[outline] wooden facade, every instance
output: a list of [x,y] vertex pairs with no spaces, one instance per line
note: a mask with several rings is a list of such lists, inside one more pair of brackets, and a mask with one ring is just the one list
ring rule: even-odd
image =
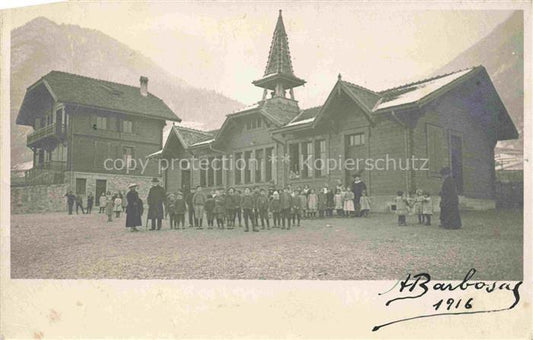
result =
[[[326,185],[333,187],[339,182],[349,185],[355,172],[360,174],[368,189],[368,194],[381,203],[382,209],[386,209],[386,201],[399,190],[410,192],[419,188],[437,196],[441,183],[439,172],[442,167],[450,167],[458,183],[458,189],[463,199],[493,200],[495,179],[494,148],[498,140],[517,138],[517,132],[485,69],[481,66],[436,77],[384,91],[376,92],[345,81],[340,76],[322,107],[300,110],[292,89],[304,83],[293,74],[288,49],[275,49],[282,44],[277,39],[287,40],[280,13],[276,27],[264,77],[253,84],[265,88],[263,99],[250,107],[228,115],[220,130],[208,132],[175,126],[162,152],[165,159],[207,159],[224,158],[235,164],[241,157],[245,160],[259,158],[253,165],[237,171],[232,167],[218,173],[213,169],[185,172],[176,168],[166,170],[167,188],[171,191],[198,186],[216,188],[259,186],[263,187],[308,186],[317,189]],[[319,169],[302,166],[308,155],[314,165],[332,160],[344,162],[344,166]],[[385,169],[376,169],[387,160],[396,164]],[[290,98],[286,98],[285,89],[290,89]],[[346,163],[360,165],[348,167]],[[366,160],[374,165],[371,169]],[[412,158],[420,160],[413,164]]]
[[[66,184],[73,191],[83,197],[91,191],[98,198],[101,193],[107,191],[126,191],[128,183],[135,182],[146,185],[147,191],[151,177],[161,177],[157,164],[150,163],[143,169],[138,161],[146,161],[148,156],[162,148],[162,132],[167,120],[179,121],[178,117],[158,98],[148,93],[142,94],[141,87],[134,87],[61,72],[52,71],[28,88],[17,119],[18,124],[33,126],[34,130],[27,138],[27,144],[34,154],[33,168],[27,172],[27,184]],[[130,162],[130,167],[125,166]]]

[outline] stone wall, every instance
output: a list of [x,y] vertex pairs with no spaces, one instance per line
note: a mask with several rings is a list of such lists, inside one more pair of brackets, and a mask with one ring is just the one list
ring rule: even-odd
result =
[[[139,197],[144,201],[146,201],[151,184],[152,177],[144,176],[133,176],[114,174],[80,172],[79,172],[69,172],[65,174],[68,187],[71,190],[75,193],[76,187],[76,178],[81,178],[86,179],[86,195],[83,196],[83,204],[86,205],[86,198],[88,193],[96,194],[96,180],[106,180],[107,185],[106,190],[114,194],[120,191],[124,194],[128,192],[128,186],[132,183],[136,183],[138,186],[137,190],[139,193]],[[159,179],[162,184],[162,178]]]
[[67,207],[65,195],[67,191],[67,184],[58,184],[56,185],[41,185],[29,186],[11,187],[11,213],[15,214],[29,213],[67,211]]

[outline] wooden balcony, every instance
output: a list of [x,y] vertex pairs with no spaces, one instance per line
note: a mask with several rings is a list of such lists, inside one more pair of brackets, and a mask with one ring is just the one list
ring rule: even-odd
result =
[[66,162],[56,161],[48,161],[29,170],[25,174],[25,181],[26,185],[42,185],[59,184],[64,183],[64,173],[66,166]]
[[55,123],[36,130],[27,136],[27,147],[36,146],[45,143],[56,142],[62,139],[65,134],[65,124],[60,124]]

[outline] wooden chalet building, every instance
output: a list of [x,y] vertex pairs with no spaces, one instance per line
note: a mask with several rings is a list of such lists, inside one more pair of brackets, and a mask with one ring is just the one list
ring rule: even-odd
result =
[[[306,82],[295,76],[292,66],[287,36],[280,11],[274,32],[264,76],[252,84],[264,89],[262,101],[237,112],[229,114],[220,129],[215,131],[200,131],[175,125],[159,155],[167,160],[224,159],[231,165],[223,167],[196,168],[170,167],[164,175],[167,189],[173,191],[198,185],[210,188],[244,187],[249,186],[275,187],[308,185],[317,189],[326,183],[331,187],[341,180],[345,185],[351,183],[351,175],[360,171],[377,210],[386,210],[388,203],[398,190],[411,191],[418,187],[438,196],[441,183],[439,171],[443,166],[450,166],[457,181],[463,207],[480,208],[494,207],[495,166],[494,149],[497,141],[518,138],[517,131],[490,79],[484,67],[479,66],[431,78],[383,91],[373,91],[346,81],[340,75],[322,106],[301,110],[292,90]],[[355,170],[342,167],[321,170],[303,166],[307,157],[325,162],[331,159],[347,161],[360,159],[373,161],[374,169],[365,168],[365,162]],[[406,169],[407,159],[429,159],[425,170]],[[230,166],[239,162],[247,165],[244,169],[236,170]],[[389,170],[377,170],[384,167],[389,158]],[[390,159],[394,159],[397,164],[393,169]]]
[[34,131],[27,136],[27,145],[33,152],[33,168],[27,172],[26,182],[31,185],[63,185],[77,194],[84,196],[90,192],[95,194],[97,204],[100,194],[109,190],[113,192],[127,190],[127,185],[132,182],[140,183],[140,192],[148,191],[151,177],[159,177],[157,164],[149,164],[143,173],[138,163],[135,170],[119,169],[130,159],[145,160],[147,156],[162,148],[162,131],[167,121],[181,121],[162,100],[148,92],[148,78],[140,77],[140,87],[130,86],[58,71],[51,71],[28,88],[15,123],[33,127]]

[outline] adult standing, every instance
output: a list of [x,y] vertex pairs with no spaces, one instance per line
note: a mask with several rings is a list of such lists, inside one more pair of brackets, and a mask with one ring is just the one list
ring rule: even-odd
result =
[[106,194],[104,191],[100,197],[99,202],[99,213],[105,213],[105,209],[107,200]]
[[70,215],[72,215],[73,211],[73,206],[76,199],[76,196],[71,192],[73,191],[69,191],[66,195],[65,193],[65,197],[67,197],[68,213]]
[[81,208],[82,214],[85,214],[85,211],[83,207],[83,200],[81,195],[79,194],[75,196],[76,210],[76,214],[80,213],[79,212],[79,208],[80,210]]
[[195,225],[198,229],[202,229],[203,218],[204,212],[204,207],[206,199],[207,199],[205,195],[202,191],[202,187],[201,186],[197,186],[196,188],[196,192],[194,194],[192,198],[192,202],[194,210],[195,216]]
[[362,195],[363,191],[366,191],[366,185],[361,179],[359,174],[356,174],[353,176],[354,180],[351,185],[351,191],[353,192],[354,196],[354,207],[356,216],[359,217],[360,215],[360,198]]
[[160,186],[160,182],[157,178],[153,178],[151,182],[152,186],[149,191],[147,199],[148,207],[148,219],[151,219],[151,230],[160,230],[162,221],[164,215],[163,206],[163,202],[165,198],[166,194],[164,189]]
[[440,195],[440,217],[441,227],[449,229],[459,229],[462,225],[459,210],[459,202],[456,185],[455,181],[451,174],[451,171],[449,167],[445,167],[441,169],[440,173],[443,179]]
[[131,228],[130,231],[135,232],[139,230],[135,227],[142,226],[141,214],[142,216],[142,203],[136,190],[137,184],[133,183],[128,186],[129,191],[126,195],[127,206],[126,207],[126,228]]
[[194,224],[195,220],[195,215],[194,208],[192,202],[193,193],[192,192],[188,186],[184,190],[185,195],[184,196],[186,202],[187,208],[188,218],[189,224],[189,228],[192,228]]
[[88,196],[87,197],[87,205],[86,214],[90,214],[91,213],[94,202],[94,197],[92,193],[93,192],[89,192]]

